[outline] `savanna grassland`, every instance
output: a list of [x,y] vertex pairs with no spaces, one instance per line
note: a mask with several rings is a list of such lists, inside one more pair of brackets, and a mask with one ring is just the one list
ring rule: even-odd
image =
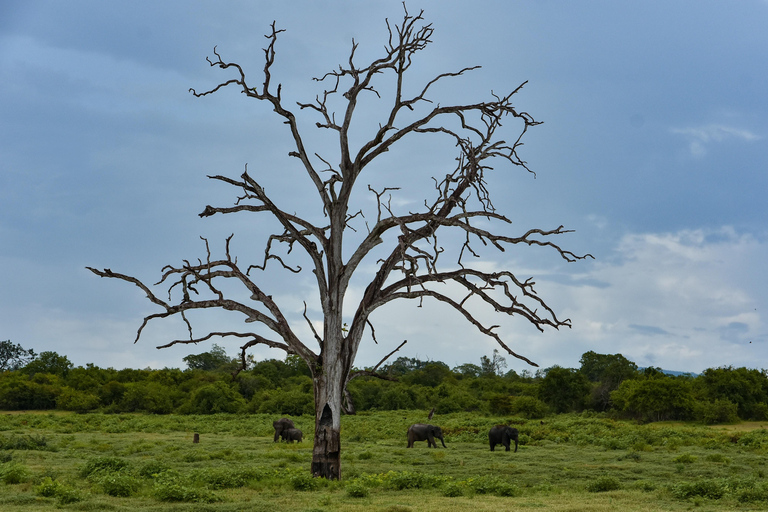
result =
[[[428,449],[425,442],[407,450],[405,435],[408,425],[426,419],[422,411],[387,411],[342,417],[342,482],[331,482],[310,478],[312,416],[293,418],[308,440],[299,444],[273,443],[272,415],[209,415],[77,414],[68,412],[10,413],[0,414],[0,511],[70,510],[297,511],[354,510],[392,512],[453,510],[631,510],[768,510],[768,481],[765,457],[768,446],[768,430],[758,423],[719,427],[663,423],[642,425],[591,414],[567,414],[532,420],[461,413],[435,416],[432,422],[442,426],[448,448]],[[521,432],[519,452],[489,451],[486,434],[491,425],[504,422],[517,426]],[[200,443],[193,444],[193,433],[200,433]]]

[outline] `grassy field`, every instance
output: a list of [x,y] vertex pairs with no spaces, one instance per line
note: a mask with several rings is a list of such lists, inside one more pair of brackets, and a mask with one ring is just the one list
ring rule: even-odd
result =
[[[342,482],[329,482],[310,478],[308,470],[311,459],[311,443],[273,444],[272,416],[259,415],[169,416],[42,413],[7,413],[0,415],[0,511],[68,510],[195,511],[353,511],[401,512],[418,511],[553,510],[557,511],[768,510],[768,480],[765,456],[768,451],[768,433],[760,423],[712,427],[675,424],[640,425],[597,417],[566,415],[533,421],[462,414],[438,416],[432,422],[443,427],[448,448],[428,449],[425,442],[406,450],[406,426],[425,419],[420,411],[393,411],[342,418]],[[519,452],[488,451],[487,430],[496,423],[512,423],[522,431]],[[302,417],[294,419],[311,442],[312,418]],[[192,444],[193,434],[200,433],[200,444]]]

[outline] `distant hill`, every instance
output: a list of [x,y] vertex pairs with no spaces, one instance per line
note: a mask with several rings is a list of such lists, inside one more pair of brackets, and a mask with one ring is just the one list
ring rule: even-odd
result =
[[[694,378],[699,376],[699,374],[691,372],[684,372],[680,371],[668,370],[660,368],[656,368],[666,375],[677,376],[689,376]],[[638,370],[642,372],[646,367],[638,367]]]

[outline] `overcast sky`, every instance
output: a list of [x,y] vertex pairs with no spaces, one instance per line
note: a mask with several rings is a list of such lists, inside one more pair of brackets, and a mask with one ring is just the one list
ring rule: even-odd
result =
[[[543,366],[578,367],[583,352],[620,353],[639,365],[694,372],[717,366],[767,368],[768,344],[768,2],[761,0],[717,1],[429,1],[407,3],[435,27],[434,43],[417,58],[409,84],[416,88],[437,74],[479,64],[482,68],[437,91],[433,101],[480,101],[528,82],[515,104],[543,123],[527,133],[521,154],[537,176],[501,165],[494,179],[495,207],[512,220],[511,235],[563,225],[576,231],[557,240],[570,251],[593,254],[596,260],[567,264],[546,252],[524,247],[491,256],[485,264],[511,269],[523,278],[534,277],[541,295],[574,328],[540,333],[520,318],[492,318],[507,345]],[[281,83],[286,105],[311,101],[323,88],[312,80],[348,60],[352,39],[359,43],[358,64],[378,56],[387,38],[385,19],[401,20],[400,1],[66,1],[0,1],[0,337],[37,351],[54,350],[78,365],[143,368],[184,367],[183,356],[208,350],[211,345],[154,348],[186,334],[178,322],[153,322],[137,345],[133,339],[143,316],[157,311],[135,287],[121,281],[99,279],[84,267],[107,268],[156,283],[164,265],[206,257],[201,235],[220,256],[229,233],[241,262],[260,257],[266,222],[255,217],[197,217],[206,204],[231,206],[237,192],[206,178],[210,173],[239,177],[246,163],[277,199],[297,210],[317,204],[299,185],[286,128],[267,106],[229,90],[197,100],[187,89],[207,89],[231,76],[206,64],[215,44],[225,59],[240,63],[256,78],[263,67],[264,36],[273,20],[287,31],[279,37],[272,81]],[[491,354],[495,344],[447,309],[405,302],[375,313],[378,344],[364,340],[357,366],[374,364],[404,339],[410,340],[398,355],[443,361],[453,367]],[[412,145],[358,185],[375,181],[395,186],[445,173],[444,162],[455,156]],[[297,330],[306,336],[301,303],[316,300],[307,284],[274,271],[262,281],[269,294],[282,298]],[[230,315],[200,319],[199,329],[238,330],[241,318]],[[300,112],[309,142],[319,142],[310,112]],[[278,352],[257,348],[255,358],[284,357]],[[532,369],[523,362],[507,357],[510,370]],[[358,123],[377,127],[380,118],[362,115]],[[235,356],[237,340],[219,343]],[[334,161],[330,148],[310,147]],[[361,282],[356,282],[349,299],[359,295]],[[430,194],[405,198],[418,204]]]

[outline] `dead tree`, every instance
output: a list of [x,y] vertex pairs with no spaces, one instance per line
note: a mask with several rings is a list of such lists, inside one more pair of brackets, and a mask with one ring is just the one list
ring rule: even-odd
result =
[[[483,304],[500,313],[524,318],[541,330],[571,325],[570,319],[560,319],[536,292],[532,278],[522,279],[506,269],[490,271],[473,266],[470,257],[480,258],[480,247],[501,250],[514,245],[537,246],[552,250],[569,263],[584,258],[561,248],[552,238],[567,232],[562,226],[550,230],[532,229],[516,236],[500,231],[511,222],[494,208],[485,177],[496,161],[531,172],[517,153],[526,130],[538,124],[528,113],[515,109],[513,100],[524,84],[503,95],[491,94],[487,101],[458,104],[435,104],[430,96],[437,83],[467,74],[475,66],[444,73],[415,87],[405,83],[415,56],[430,44],[434,28],[406,10],[400,24],[387,24],[389,37],[379,58],[362,67],[355,62],[357,43],[353,40],[347,63],[315,80],[328,86],[310,103],[297,103],[298,109],[317,116],[317,129],[330,131],[338,137],[338,164],[306,148],[295,113],[283,102],[280,85],[273,86],[272,71],[279,31],[273,22],[264,51],[265,64],[257,84],[249,79],[240,64],[225,61],[215,47],[210,65],[232,72],[232,77],[208,91],[192,93],[199,98],[233,86],[249,98],[267,103],[287,126],[294,148],[288,155],[298,160],[317,193],[316,217],[303,219],[276,198],[268,196],[260,182],[246,170],[238,179],[219,175],[209,177],[237,188],[241,193],[232,207],[206,206],[200,216],[243,213],[271,216],[282,227],[269,236],[262,261],[244,268],[231,253],[231,236],[225,241],[223,258],[214,258],[206,239],[206,259],[165,267],[157,285],[169,286],[167,302],[137,278],[107,270],[89,269],[97,275],[128,281],[140,288],[161,311],[145,317],[137,333],[137,342],[149,321],[179,315],[187,325],[190,337],[161,346],[205,341],[217,337],[239,337],[244,365],[248,348],[261,344],[302,357],[313,374],[316,423],[311,471],[315,476],[340,479],[340,422],[347,382],[356,375],[352,368],[366,328],[376,342],[371,315],[395,299],[437,300],[476,327],[479,332],[494,339],[509,354],[535,366],[533,362],[512,350],[495,331],[497,327],[481,323],[468,304]],[[388,200],[397,188],[367,189],[375,197],[377,208],[365,219],[366,230],[359,230],[364,212],[350,213],[350,202],[359,178],[379,156],[402,147],[401,141],[427,134],[445,138],[455,145],[455,159],[435,185],[419,211],[400,211]],[[285,313],[257,278],[259,270],[301,272],[291,261],[297,250],[311,264],[323,319],[322,333],[314,329],[305,303],[303,314],[315,339],[300,339]],[[196,337],[187,313],[208,307],[241,313],[246,324],[261,324],[263,331],[223,330]],[[351,127],[361,95],[372,95],[392,106],[373,128],[371,139],[354,148],[350,140]],[[368,284],[352,317],[343,321],[344,301],[352,279]],[[453,247],[459,261],[437,264],[443,250],[437,237],[440,233],[462,233]],[[251,301],[236,300],[222,291],[225,282],[241,285]],[[368,275],[361,264],[376,261],[376,272]],[[334,100],[343,106],[338,113],[329,106]],[[388,95],[379,94],[386,79]],[[361,374],[376,375],[375,368]],[[508,139],[500,138],[503,127]]]

